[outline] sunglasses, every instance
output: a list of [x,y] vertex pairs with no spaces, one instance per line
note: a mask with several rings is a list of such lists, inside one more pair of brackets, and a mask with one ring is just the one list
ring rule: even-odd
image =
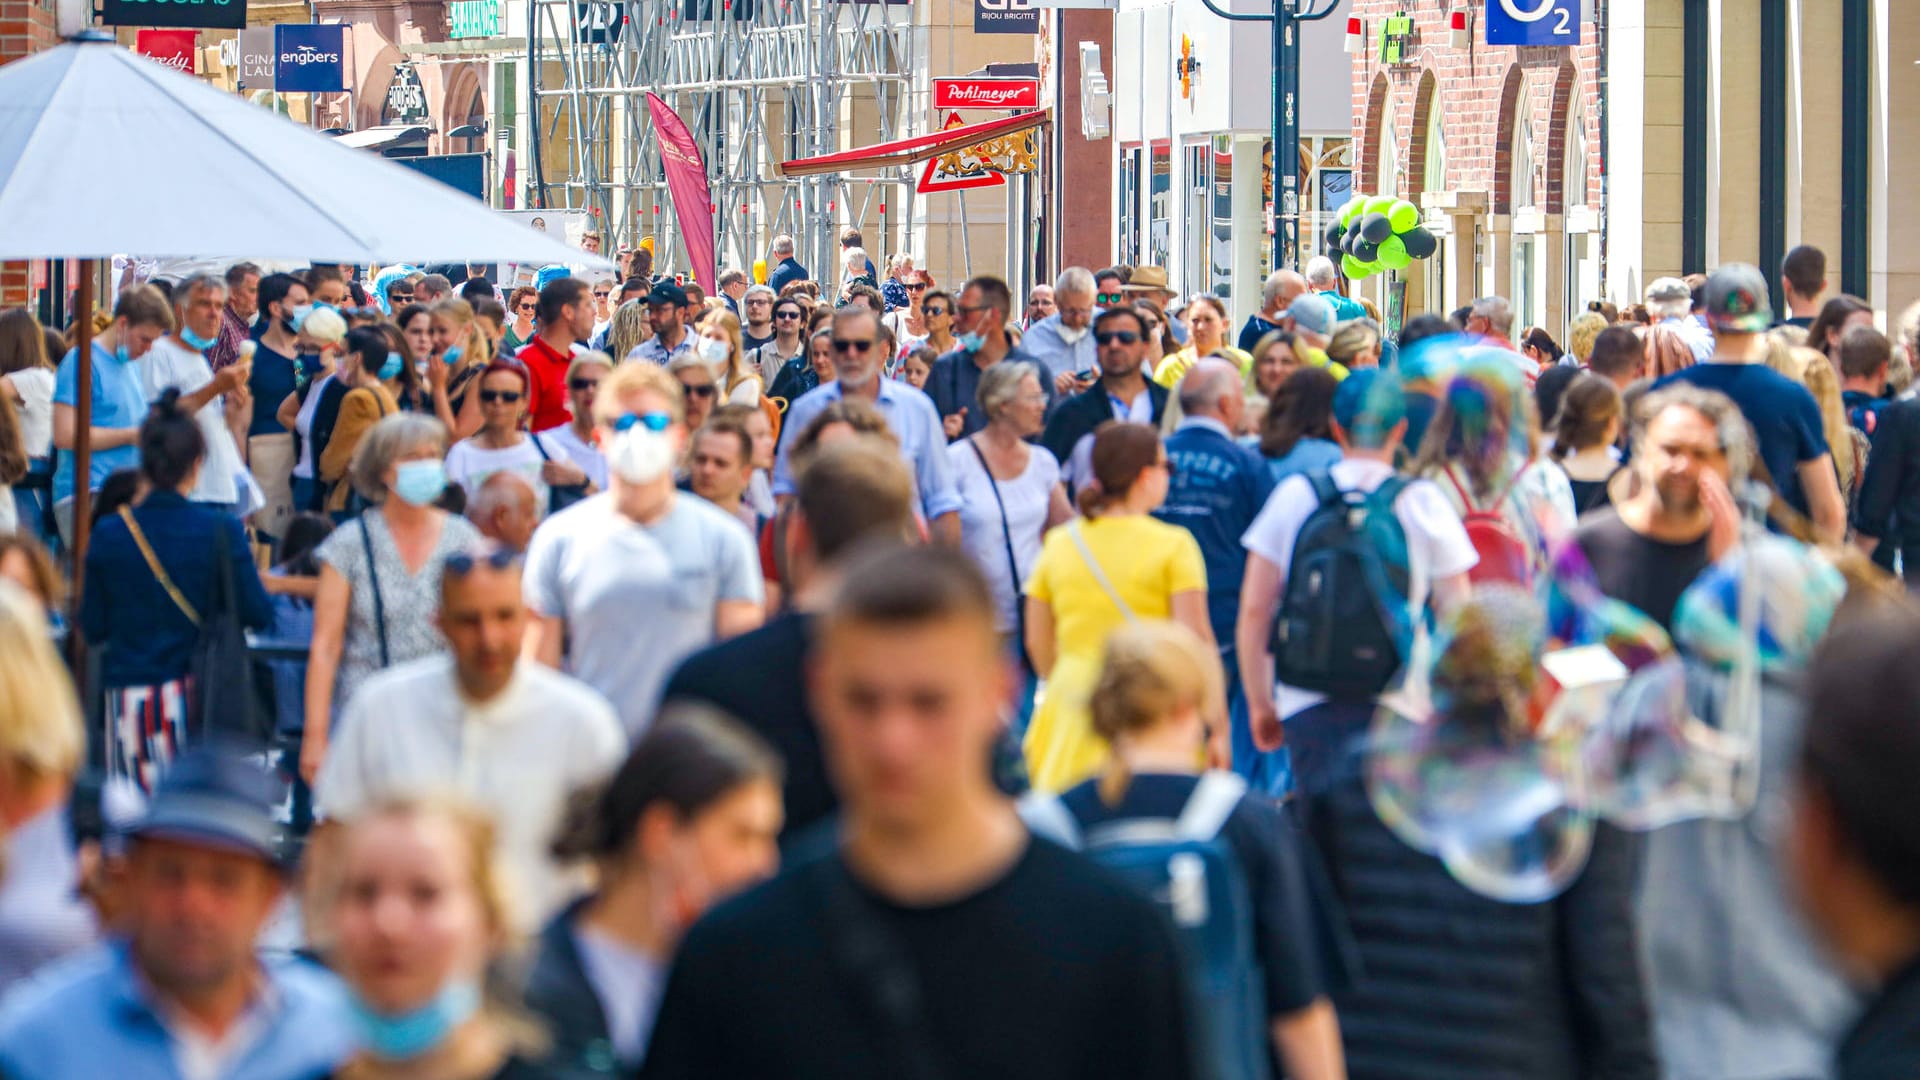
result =
[[444,573],[457,577],[463,577],[469,574],[478,566],[484,564],[496,571],[505,570],[520,563],[520,556],[508,549],[498,549],[483,555],[460,553],[449,555],[444,561]]
[[1097,303],[1104,306],[1116,306],[1124,302],[1124,297],[1122,293],[1103,293],[1097,294],[1095,298]]
[[413,293],[409,292],[407,293],[393,293],[389,294],[390,299],[393,303],[400,304],[411,303],[414,297]]
[[853,340],[833,338],[830,343],[833,351],[837,353],[864,355],[871,351],[878,342],[871,340],[857,341]]
[[655,433],[665,432],[672,422],[671,414],[656,411],[638,414],[632,413],[625,414],[615,420],[611,426],[616,433],[626,432],[638,424]]
[[498,403],[517,404],[524,396],[522,392],[489,390],[483,389],[478,393],[482,404],[494,404]]
[[712,384],[688,384],[683,381],[681,385],[685,394],[691,397],[704,398],[713,396],[716,392],[716,386]]
[[600,384],[600,380],[594,379],[577,378],[569,380],[569,389],[575,392],[582,392],[595,391]]
[[923,313],[927,316],[943,316],[949,314],[948,309],[937,306],[925,307]]
[[1116,342],[1129,345],[1137,343],[1141,340],[1138,332],[1131,330],[1099,332],[1094,335],[1096,342],[1100,345],[1108,345]]
[[905,285],[906,290],[910,292],[924,292],[930,287],[923,282],[910,283]]
[[526,302],[517,306],[517,310],[524,312],[532,312],[537,309],[537,305],[533,302]]
[[609,298],[611,294],[610,291],[600,291],[596,290],[592,293],[596,299],[604,300]]
[[802,313],[795,311],[784,311],[776,312],[774,316],[775,320],[798,320],[802,318]]

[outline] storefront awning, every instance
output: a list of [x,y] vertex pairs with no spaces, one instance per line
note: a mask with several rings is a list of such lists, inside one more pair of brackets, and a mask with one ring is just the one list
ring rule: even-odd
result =
[[336,137],[339,144],[353,148],[380,151],[393,147],[426,142],[431,133],[430,129],[423,125],[383,125],[346,133]]
[[781,163],[780,169],[784,176],[803,176],[910,165],[971,147],[980,143],[1035,128],[1048,121],[1048,110],[1037,110],[885,143]]

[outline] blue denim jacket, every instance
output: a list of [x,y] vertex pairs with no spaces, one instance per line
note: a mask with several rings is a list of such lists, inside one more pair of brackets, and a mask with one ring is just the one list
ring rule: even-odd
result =
[[[150,992],[135,972],[125,945],[110,945],[80,956],[15,991],[0,1008],[0,1074],[12,1080],[65,1080],[89,1076],[139,1077],[166,1080],[180,1077],[172,1039],[154,1007]],[[262,964],[270,988],[257,1005],[267,1015],[253,1042],[231,1064],[220,1080],[306,1080],[332,1072],[355,1048],[344,989],[332,975],[306,962]]]

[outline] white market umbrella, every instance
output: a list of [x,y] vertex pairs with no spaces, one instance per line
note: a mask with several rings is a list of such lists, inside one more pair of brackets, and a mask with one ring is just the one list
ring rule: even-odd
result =
[[192,257],[214,252],[266,258],[377,264],[411,261],[561,263],[611,270],[612,263],[545,235],[442,183],[368,152],[344,147],[285,118],[112,44],[110,40],[71,42],[0,68],[0,258],[104,258],[123,251],[147,256]]

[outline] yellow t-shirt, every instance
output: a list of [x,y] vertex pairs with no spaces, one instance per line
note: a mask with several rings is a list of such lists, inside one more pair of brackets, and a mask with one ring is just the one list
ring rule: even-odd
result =
[[[1156,382],[1165,387],[1172,389],[1197,362],[1201,357],[1196,347],[1190,345],[1165,358],[1154,370],[1153,377]],[[1250,377],[1253,364],[1251,355],[1232,346],[1224,346],[1207,355],[1221,355],[1230,358],[1240,365],[1243,377]]]

